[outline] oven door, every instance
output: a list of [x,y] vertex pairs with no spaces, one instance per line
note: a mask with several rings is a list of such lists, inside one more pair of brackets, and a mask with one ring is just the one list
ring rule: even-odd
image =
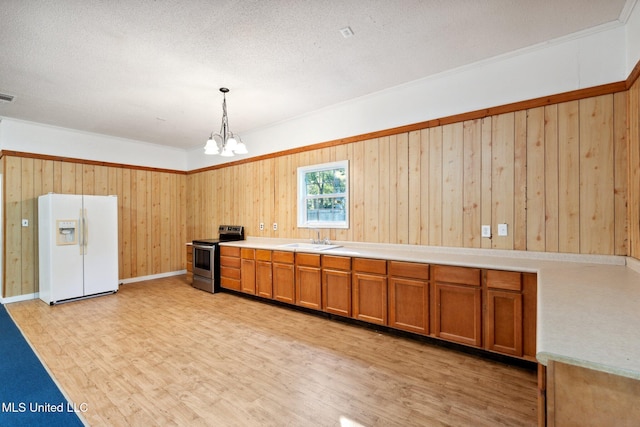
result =
[[207,246],[203,245],[194,245],[192,246],[193,272],[194,276],[198,276],[210,279],[214,278],[215,265],[214,265],[216,245]]

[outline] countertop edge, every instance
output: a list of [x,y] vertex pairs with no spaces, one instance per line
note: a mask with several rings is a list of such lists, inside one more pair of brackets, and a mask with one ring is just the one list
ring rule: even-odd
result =
[[625,369],[606,364],[596,363],[589,361],[546,352],[540,352],[535,355],[537,359],[542,365],[547,366],[549,361],[555,361],[577,366],[594,370],[608,373],[633,379],[640,380],[640,372]]
[[471,261],[480,263],[480,269],[487,263],[491,269],[507,260],[514,266],[504,265],[505,269],[522,268],[524,272],[538,272],[540,262],[548,262],[552,264],[567,263],[574,263],[616,265],[624,266],[627,262],[626,257],[611,255],[590,255],[508,250],[504,249],[467,248],[398,244],[371,243],[336,241],[331,242],[340,246],[339,248],[327,250],[300,249],[283,246],[294,243],[309,243],[308,240],[250,237],[245,240],[226,242],[221,242],[220,246],[249,247],[260,249],[351,256],[367,258],[380,258],[392,260],[428,262],[432,259],[436,262],[445,262],[449,265],[475,266],[469,264],[467,260],[445,259],[446,255],[477,257]]

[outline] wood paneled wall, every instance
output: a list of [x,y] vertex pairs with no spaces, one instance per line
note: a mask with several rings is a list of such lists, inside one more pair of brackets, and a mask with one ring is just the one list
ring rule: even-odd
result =
[[629,100],[629,166],[628,170],[629,176],[628,200],[629,232],[629,255],[640,260],[640,80],[636,80],[628,92]]
[[[302,166],[346,159],[350,162],[350,229],[321,231],[333,240],[592,254],[640,255],[640,84],[636,82],[629,90],[440,125],[367,139],[277,155],[189,174],[32,156],[4,155],[0,164],[4,178],[4,222],[5,256],[3,296],[7,297],[38,292],[37,196],[50,192],[80,194],[117,194],[119,201],[119,223],[120,279],[125,279],[181,270],[185,265],[184,243],[195,238],[215,237],[218,224],[245,224],[247,236],[312,238],[314,231],[296,228],[296,168]],[[492,225],[493,239],[480,238],[480,225]],[[508,223],[509,236],[496,236],[498,223]],[[30,227],[21,227],[22,218],[30,219]],[[258,230],[260,222],[265,223],[265,231]]]
[[[314,232],[296,227],[296,168],[301,166],[345,159],[350,161],[350,228],[346,230],[323,230],[333,240],[573,253],[626,255],[628,248],[627,204],[628,166],[627,126],[628,96],[626,91],[438,126],[388,136],[274,157],[191,174],[187,178],[187,205],[191,207],[187,216],[187,239],[215,237],[217,224],[244,224],[248,236],[311,238]],[[493,239],[480,238],[481,224],[491,224]],[[508,223],[509,236],[497,237],[498,223]],[[259,230],[260,221],[267,225],[264,231]],[[274,222],[278,222],[278,231],[271,229]]]
[[[186,224],[186,178],[185,174],[55,160],[7,155],[3,156],[5,236],[5,276],[3,296],[8,297],[38,292],[38,233],[37,196],[47,193],[113,195],[118,195],[119,253],[119,278],[123,279],[163,273],[184,269],[185,260]],[[29,220],[29,227],[21,227],[22,218]]]

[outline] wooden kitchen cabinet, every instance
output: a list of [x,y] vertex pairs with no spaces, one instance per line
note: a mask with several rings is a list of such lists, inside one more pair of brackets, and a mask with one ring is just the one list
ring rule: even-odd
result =
[[480,269],[474,268],[443,266],[432,266],[432,274],[434,295],[433,314],[433,334],[437,337],[451,341],[478,347],[482,345],[482,308],[481,297],[482,293]]
[[483,277],[486,289],[486,303],[484,319],[485,349],[535,361],[536,345],[537,287],[537,274],[507,271],[491,270],[484,270]]
[[522,274],[518,272],[487,270],[482,273],[486,286],[485,338],[485,348],[489,350],[520,357],[523,353],[523,317]]
[[241,291],[246,293],[255,295],[256,291],[256,277],[255,254],[255,249],[243,248],[241,250]]
[[267,298],[273,298],[272,272],[272,265],[271,256],[272,254],[270,250],[265,250],[257,249],[255,255],[255,265],[256,295]]
[[352,313],[351,261],[351,257],[347,257],[328,255],[322,255],[322,308],[324,312],[343,316],[350,317]]
[[193,248],[191,244],[187,244],[189,245],[186,245],[186,277],[187,283],[192,284],[193,282]]
[[388,317],[387,314],[387,280],[386,271],[387,265],[385,260],[354,258],[352,261],[352,305],[354,318],[372,323],[386,325]]
[[425,335],[429,333],[429,265],[425,264],[393,261],[388,261],[388,268],[388,304],[389,326],[407,331]]
[[373,323],[421,335],[430,335],[446,340],[536,362],[537,274],[454,266],[432,265],[422,263],[348,257],[335,255],[221,246],[221,286],[290,304]]
[[538,425],[544,425],[546,411],[546,423],[547,427],[564,426],[639,426],[640,414],[640,405],[638,405],[638,396],[640,396],[640,381],[634,378],[617,375],[580,366],[549,360],[546,369],[546,407],[539,413],[543,418]]
[[272,269],[273,291],[273,299],[286,303],[295,304],[295,284],[294,253],[285,251],[272,251]]
[[320,255],[316,254],[302,253],[296,253],[295,258],[296,278],[295,276],[296,299],[296,305],[318,310],[322,309],[322,291],[320,260]]
[[536,354],[537,350],[536,345],[537,338],[536,334],[537,326],[537,274],[533,273],[522,273],[523,284],[523,288],[522,292],[523,296],[523,358],[537,363]]
[[240,291],[241,287],[240,281],[241,273],[241,269],[240,248],[234,247],[220,246],[220,286],[223,288]]

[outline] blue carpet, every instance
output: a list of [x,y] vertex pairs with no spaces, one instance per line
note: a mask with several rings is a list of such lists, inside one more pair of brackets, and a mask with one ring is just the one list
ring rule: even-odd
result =
[[8,314],[4,306],[0,304],[0,426],[82,426],[83,424],[74,411],[80,411],[85,408],[80,404],[69,403],[65,398]]

